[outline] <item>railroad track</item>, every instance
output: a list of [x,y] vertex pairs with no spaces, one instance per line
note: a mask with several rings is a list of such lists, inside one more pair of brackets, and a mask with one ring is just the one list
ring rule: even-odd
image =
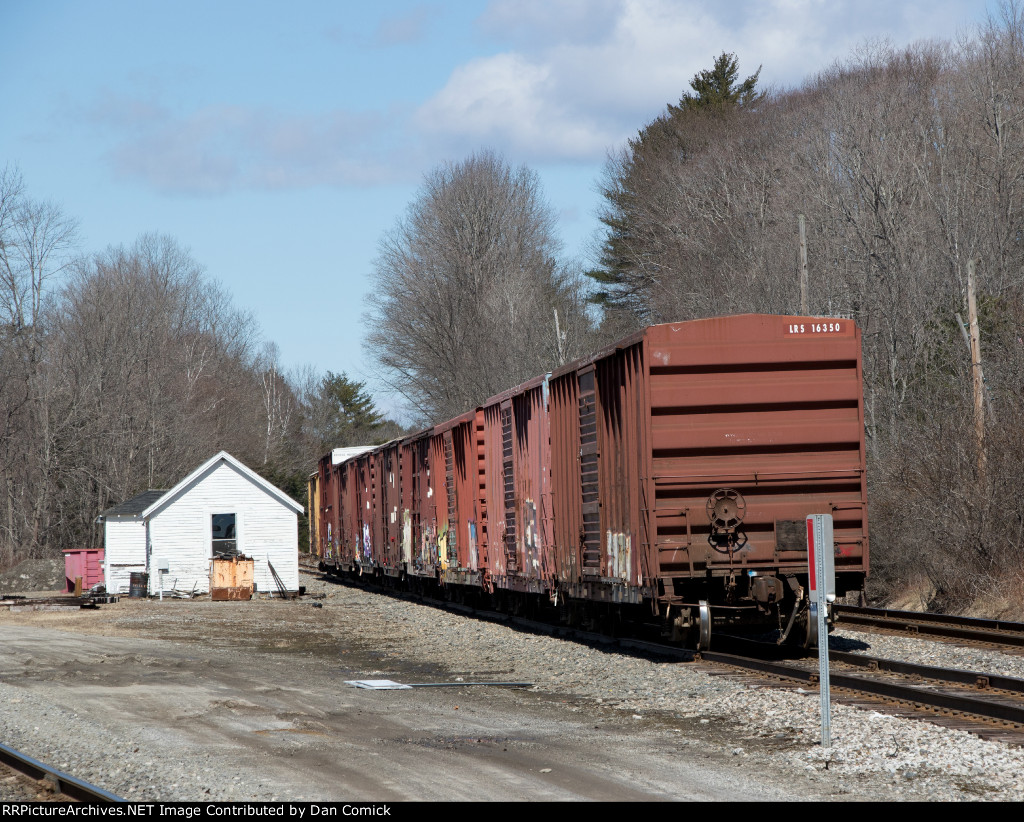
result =
[[[1024,746],[1024,679],[979,672],[942,668],[830,650],[830,683],[833,700],[838,703],[931,722],[942,726],[961,729],[983,738]],[[696,652],[677,646],[635,638],[610,638],[605,636],[509,616],[511,623],[557,636],[598,644],[613,644],[624,650],[632,650],[659,657],[699,662],[715,675],[731,669],[732,674],[749,680],[753,673],[761,685],[818,688],[819,676],[816,654],[788,660],[777,658],[788,651],[770,643],[755,642],[733,637],[721,637],[718,643],[737,652],[712,651]]]
[[[891,714],[929,721],[934,724],[961,729],[985,739],[993,739],[1024,747],[1024,679],[955,669],[947,669],[830,650],[830,686],[834,701]],[[773,685],[786,681],[816,689],[819,681],[817,663],[812,659],[781,661],[746,655],[710,652],[700,654],[701,662],[743,671],[745,675],[767,676]]]
[[893,610],[840,605],[834,605],[833,609],[840,626],[857,630],[862,628],[948,640],[1014,649],[1017,653],[1024,653],[1024,623]]
[[[830,683],[834,702],[927,721],[946,727],[960,728],[980,737],[1024,746],[1024,680],[989,673],[941,668],[830,650]],[[711,674],[732,676],[763,686],[817,689],[819,678],[816,654],[812,651],[794,659],[795,649],[723,635],[713,639],[717,650],[698,652],[675,645],[634,637],[616,637],[482,609],[438,599],[384,589],[365,582],[342,581],[350,585],[417,601],[458,613],[571,640],[662,658],[698,663]]]
[[47,786],[47,789],[70,799],[92,804],[125,802],[126,800],[89,783],[67,774],[0,743],[0,763]]

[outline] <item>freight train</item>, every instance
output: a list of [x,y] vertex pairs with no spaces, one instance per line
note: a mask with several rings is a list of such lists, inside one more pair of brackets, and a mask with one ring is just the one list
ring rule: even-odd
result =
[[384,583],[520,612],[544,609],[568,623],[603,628],[619,620],[643,618],[677,640],[707,649],[713,629],[778,628],[779,640],[811,644],[816,633],[809,628],[806,516],[832,514],[837,596],[863,589],[869,566],[860,330],[851,319],[742,315],[651,326],[601,351],[493,397],[455,419],[375,447],[338,449],[323,457],[309,482],[311,550],[325,571],[377,576]]

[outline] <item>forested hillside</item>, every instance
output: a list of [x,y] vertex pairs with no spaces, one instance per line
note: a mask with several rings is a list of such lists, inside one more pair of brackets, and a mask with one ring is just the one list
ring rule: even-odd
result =
[[[923,583],[934,606],[960,607],[992,592],[1020,595],[1024,541],[1024,446],[1022,442],[1024,347],[1024,17],[1011,7],[1003,17],[958,43],[921,43],[905,49],[870,43],[793,91],[755,93],[756,73],[740,83],[736,57],[724,53],[712,69],[697,75],[689,91],[609,160],[602,186],[607,232],[599,267],[593,272],[609,325],[621,331],[654,322],[745,312],[800,313],[798,219],[805,215],[809,314],[854,318],[864,331],[865,398],[875,594]],[[976,436],[971,354],[956,315],[967,321],[968,261],[976,263],[981,355],[987,391],[983,441]]]
[[303,502],[306,476],[325,449],[342,445],[386,440],[400,429],[377,413],[362,384],[341,375],[281,374],[274,346],[264,341],[254,320],[234,306],[233,300],[174,239],[144,235],[132,245],[87,255],[78,246],[75,220],[54,205],[33,199],[17,171],[8,167],[0,176],[0,431],[0,568],[27,557],[59,554],[60,548],[101,546],[103,530],[94,523],[98,513],[148,488],[169,488],[219,450],[225,449]]

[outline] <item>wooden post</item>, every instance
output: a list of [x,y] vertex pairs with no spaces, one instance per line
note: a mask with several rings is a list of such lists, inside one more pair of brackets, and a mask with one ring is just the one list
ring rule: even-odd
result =
[[806,239],[805,218],[803,213],[798,214],[799,240],[799,275],[801,307],[801,315],[806,316],[809,314],[808,300],[808,282],[807,249]]
[[976,299],[975,262],[972,258],[967,264],[968,317],[970,329],[970,335],[974,405],[974,420],[978,467],[978,483],[984,485],[986,481],[987,460],[985,450],[984,384],[980,353],[980,332],[978,323]]

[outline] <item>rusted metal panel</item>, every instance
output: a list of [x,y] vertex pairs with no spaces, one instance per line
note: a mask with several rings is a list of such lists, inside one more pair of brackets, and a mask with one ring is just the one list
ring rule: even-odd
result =
[[614,601],[635,601],[641,596],[638,592],[653,576],[648,550],[652,534],[648,519],[649,469],[646,374],[641,337],[631,344],[617,347],[551,380],[550,422],[552,434],[552,477],[555,490],[556,533],[559,579],[586,584],[586,596],[595,597],[598,588]]
[[428,522],[430,523],[431,561],[440,570],[447,568],[449,561],[447,550],[448,524],[449,513],[447,479],[446,475],[447,467],[445,437],[439,427],[431,431],[429,454],[429,481]]
[[211,600],[216,601],[240,601],[252,599],[254,587],[254,560],[235,557],[231,559],[217,559],[211,560],[210,584]]
[[307,494],[308,530],[308,544],[307,549],[310,556],[320,559],[320,535],[322,528],[322,514],[319,503],[319,481],[318,472],[314,472],[307,480]]
[[412,563],[406,567],[410,572],[432,576],[436,573],[437,551],[432,481],[430,473],[430,452],[431,430],[416,434],[405,442],[407,453],[411,461],[410,468],[412,483],[409,494],[410,508],[410,532]]
[[378,453],[379,479],[378,483],[381,495],[380,515],[382,519],[381,529],[383,540],[380,553],[380,563],[383,567],[395,570],[399,569],[402,559],[401,551],[402,541],[401,491],[400,442],[394,441],[381,446]]
[[522,577],[533,580],[549,580],[554,577],[556,564],[553,553],[553,519],[550,480],[550,436],[547,411],[548,385],[546,379],[534,384],[527,384],[520,393],[512,398],[514,421],[514,448],[517,527],[517,552],[521,560],[519,573]]
[[[333,464],[331,455],[327,454],[318,461],[316,488],[317,530],[318,542],[317,549],[321,561],[332,564],[337,560],[340,540],[341,492],[338,472]],[[313,503],[311,497],[311,508]]]
[[549,417],[551,452],[551,470],[554,554],[558,581],[566,585],[582,581],[586,535],[584,528],[582,490],[579,372],[573,370],[551,379],[549,386]]
[[436,427],[431,438],[431,455],[435,468],[433,490],[437,533],[438,563],[444,579],[451,582],[466,583],[467,573],[480,571],[480,539],[478,527],[480,514],[480,456],[477,427],[478,411],[472,411]]
[[647,553],[651,539],[646,514],[651,506],[646,497],[647,453],[645,430],[646,404],[645,364],[642,345],[638,343],[619,350],[595,364],[599,401],[598,427],[600,448],[601,540],[600,576],[604,581],[638,587],[651,576]]
[[[508,560],[510,555],[514,559],[514,514],[510,517],[509,510],[514,511],[514,485],[511,500],[507,499],[506,468],[511,466],[510,460],[505,458],[505,440],[511,426],[510,403],[503,410],[500,403],[487,403],[482,410],[483,419],[482,456],[484,474],[483,497],[487,518],[487,531],[483,536],[483,545],[488,558],[488,569],[492,578],[500,578],[508,572]],[[511,536],[508,530],[511,523]]]
[[380,452],[375,450],[362,458],[364,469],[364,490],[363,505],[361,509],[363,540],[358,560],[366,567],[379,563],[383,550],[383,523]]
[[467,462],[475,476],[473,484],[473,494],[475,502],[476,525],[475,548],[477,562],[476,569],[482,573],[487,581],[491,572],[491,555],[488,548],[490,525],[490,516],[486,483],[486,458],[485,421],[484,409],[478,408],[473,415],[471,442],[472,457],[467,456]]
[[486,543],[489,571],[498,586],[519,590],[546,591],[556,575],[556,560],[554,552],[554,524],[550,466],[551,438],[547,414],[548,382],[546,377],[540,377],[489,399],[482,408],[483,434],[479,449],[483,454],[482,498],[485,505],[487,521]]
[[454,528],[457,551],[457,567],[462,571],[475,572],[481,570],[479,523],[480,517],[479,478],[480,474],[476,424],[477,415],[475,410],[460,419],[458,424],[453,430],[452,481],[456,494],[455,504],[456,522]]
[[372,478],[372,454],[363,454],[344,464],[348,467],[346,495],[351,506],[347,513],[343,537],[342,558],[349,564],[367,563],[371,561],[372,551],[372,511],[373,499]]
[[414,524],[413,514],[414,508],[414,490],[416,486],[416,476],[414,472],[414,457],[411,440],[406,437],[399,445],[400,500],[399,505],[401,520],[401,540],[400,559],[403,569],[412,563],[413,548],[418,532],[418,523]]
[[246,588],[223,588],[211,589],[211,601],[247,601],[251,599],[253,594],[252,587]]

